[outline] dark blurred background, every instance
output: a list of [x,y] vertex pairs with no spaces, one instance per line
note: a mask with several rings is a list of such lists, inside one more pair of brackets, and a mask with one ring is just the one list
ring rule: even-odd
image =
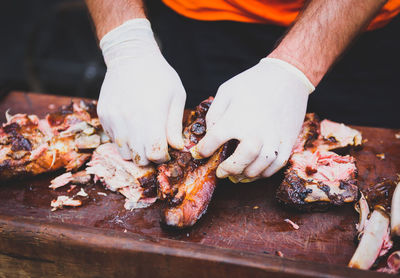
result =
[[83,0],[15,0],[13,1],[2,1],[0,12],[0,32],[1,36],[0,53],[0,86],[3,90],[12,89],[76,96],[90,97],[97,98],[106,69],[92,29],[91,23]]

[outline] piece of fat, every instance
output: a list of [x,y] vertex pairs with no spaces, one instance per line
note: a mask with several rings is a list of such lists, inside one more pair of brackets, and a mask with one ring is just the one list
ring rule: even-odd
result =
[[88,195],[84,190],[82,187],[80,190],[76,195],[78,196],[87,197]]

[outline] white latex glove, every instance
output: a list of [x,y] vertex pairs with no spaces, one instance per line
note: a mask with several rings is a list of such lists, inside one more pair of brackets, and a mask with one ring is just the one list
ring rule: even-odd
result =
[[179,76],[163,57],[156,42],[148,20],[143,18],[130,20],[106,34],[99,43],[107,66],[107,72],[101,90],[97,109],[100,120],[104,129],[118,146],[120,152],[124,159],[131,159],[139,165],[146,165],[151,161],[159,163],[169,160],[168,149],[168,144],[177,149],[183,148],[182,129],[182,120],[186,94]]
[[206,116],[207,132],[205,136],[196,146],[196,150],[202,157],[207,157],[216,151],[219,146],[231,139],[236,139],[240,141],[236,151],[217,168],[217,177],[222,178],[229,176],[242,175],[252,178],[261,176],[266,177],[271,176],[286,164],[303,122],[306,110],[308,96],[315,88],[305,75],[298,69],[292,65],[279,59],[269,58],[264,58],[256,65],[222,84],[219,88],[215,98]]

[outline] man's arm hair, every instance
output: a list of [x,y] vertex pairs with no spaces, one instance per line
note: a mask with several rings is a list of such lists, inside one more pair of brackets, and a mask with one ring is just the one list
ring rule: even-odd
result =
[[86,3],[94,23],[96,29],[96,33],[99,40],[106,34],[113,29],[117,27],[126,21],[130,19],[139,18],[146,18],[144,10],[144,5],[142,0],[85,0]]
[[313,84],[317,85],[332,65],[345,50],[354,38],[366,28],[368,24],[387,1],[388,0],[310,0],[301,14],[277,47],[268,57],[277,58],[287,61],[303,71]]

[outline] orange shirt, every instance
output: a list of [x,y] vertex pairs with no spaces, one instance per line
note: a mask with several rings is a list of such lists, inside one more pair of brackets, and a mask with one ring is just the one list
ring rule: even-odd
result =
[[[305,0],[216,0],[162,0],[166,5],[182,15],[193,19],[213,21],[220,20],[227,20],[243,22],[258,23],[266,23],[287,26],[293,22],[304,4]],[[368,26],[368,30],[380,28],[386,24],[400,12],[400,0],[389,0],[378,14]]]

